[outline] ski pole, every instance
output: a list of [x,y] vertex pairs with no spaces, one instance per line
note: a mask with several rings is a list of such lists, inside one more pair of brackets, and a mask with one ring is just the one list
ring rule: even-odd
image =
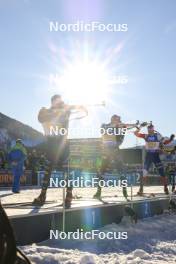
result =
[[[65,232],[65,186],[63,189],[63,220],[62,231]],[[66,172],[64,172],[64,181],[66,181]]]

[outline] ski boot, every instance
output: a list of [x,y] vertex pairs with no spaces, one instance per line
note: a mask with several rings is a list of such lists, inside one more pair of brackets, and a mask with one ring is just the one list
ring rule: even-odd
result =
[[168,185],[167,187],[168,182],[167,177],[163,176],[165,177],[161,177],[161,182],[164,186],[164,192],[167,196],[169,194]]
[[173,185],[172,188],[172,194],[176,195],[174,194],[176,194],[175,185]]
[[93,198],[96,199],[100,199],[101,197],[101,189],[102,188],[98,187],[97,191],[94,195]]
[[15,194],[19,194],[21,192],[19,191],[12,190],[13,193]]
[[36,197],[32,203],[32,205],[36,206],[40,206],[44,205],[44,204],[46,200],[46,190],[42,190],[39,196],[37,198]]
[[167,195],[169,195],[169,191],[167,185],[165,185],[164,188],[164,193]]
[[123,187],[123,194],[124,198],[128,199],[128,197],[127,188],[125,187]]
[[143,186],[140,186],[139,191],[138,190],[137,195],[142,196],[143,196]]

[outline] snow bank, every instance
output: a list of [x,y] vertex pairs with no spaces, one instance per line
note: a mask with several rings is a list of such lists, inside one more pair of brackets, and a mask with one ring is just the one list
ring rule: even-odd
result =
[[128,218],[126,216],[120,225],[113,224],[106,226],[100,230],[105,232],[110,231],[128,231],[128,241],[120,240],[111,240],[76,241],[65,241],[49,240],[37,245],[22,247],[22,249],[33,262],[37,264],[89,264],[135,264],[155,264],[176,263],[176,215],[165,214],[160,216],[156,216],[152,218],[144,219],[140,221],[135,225],[130,223]]

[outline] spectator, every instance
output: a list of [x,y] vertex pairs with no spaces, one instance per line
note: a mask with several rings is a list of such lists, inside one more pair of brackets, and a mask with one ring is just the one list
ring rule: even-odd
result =
[[20,179],[24,172],[24,163],[27,157],[27,152],[23,144],[21,139],[17,139],[16,141],[16,145],[10,150],[8,157],[8,159],[10,163],[12,170],[13,177],[13,181],[12,192],[17,193],[19,193],[20,189]]
[[28,169],[31,170],[32,174],[32,185],[36,185],[37,183],[37,177],[38,165],[39,157],[37,152],[35,149],[31,152],[33,153],[29,153],[28,158]]
[[4,169],[5,167],[6,158],[5,157],[5,152],[2,150],[0,150],[0,169]]

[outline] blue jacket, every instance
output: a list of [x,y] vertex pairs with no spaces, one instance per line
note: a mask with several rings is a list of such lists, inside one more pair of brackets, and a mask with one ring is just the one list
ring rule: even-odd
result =
[[9,162],[25,163],[23,162],[25,161],[27,157],[27,153],[25,147],[20,144],[16,144],[10,151],[8,157]]

